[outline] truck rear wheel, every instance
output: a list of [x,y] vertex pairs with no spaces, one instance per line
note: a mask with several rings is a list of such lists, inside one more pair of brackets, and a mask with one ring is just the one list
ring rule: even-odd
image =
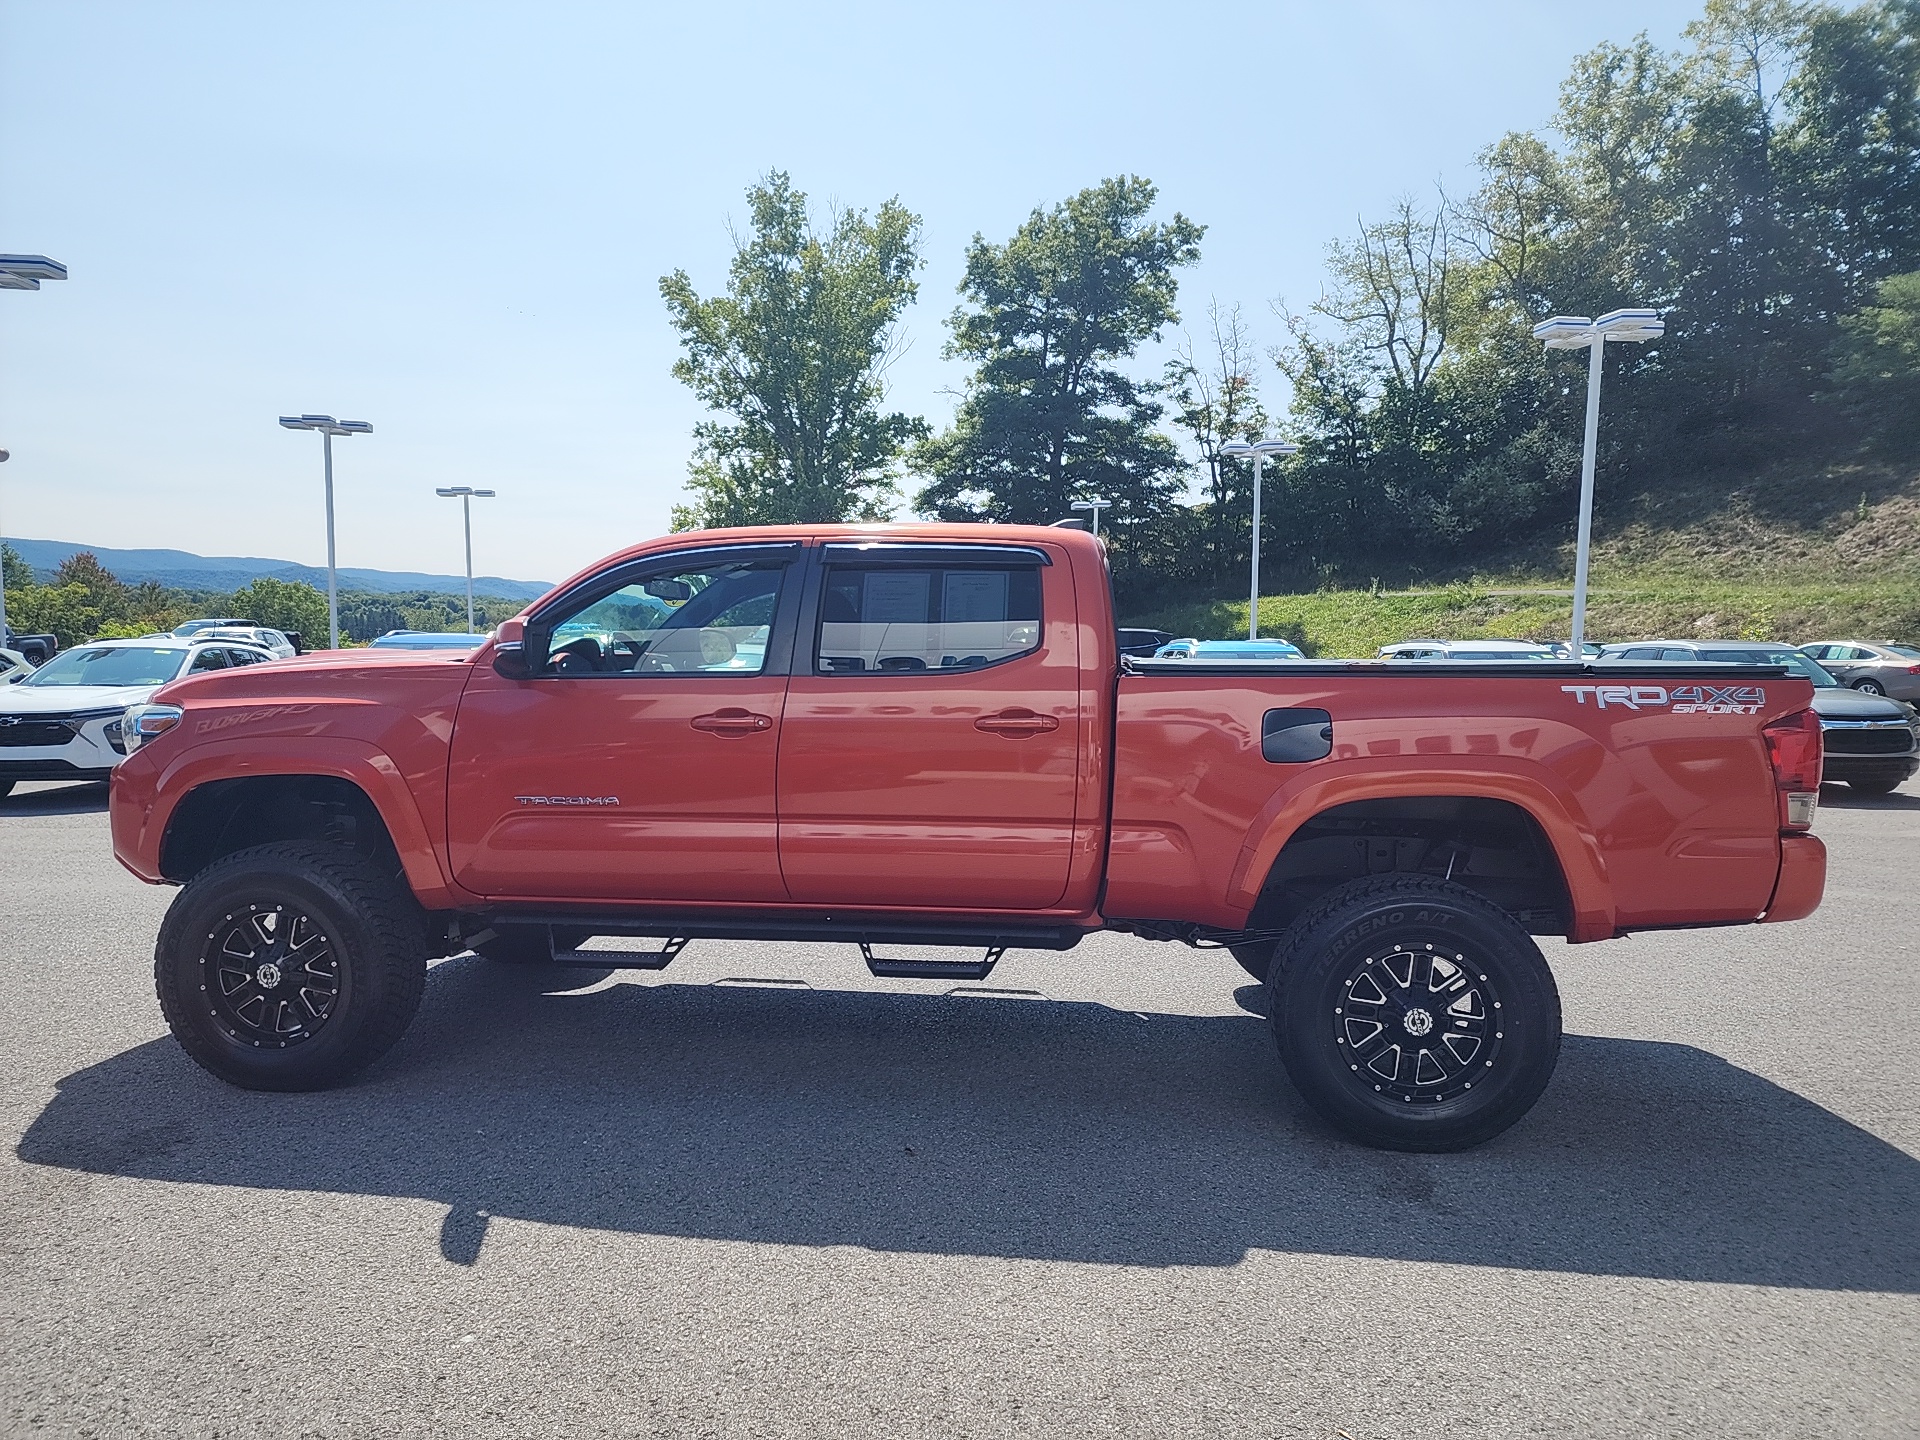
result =
[[400,882],[349,849],[323,844],[287,843],[244,850],[220,859],[187,883],[168,911],[156,945],[155,978],[161,1009],[176,1039],[196,1063],[227,1083],[259,1091],[304,1091],[338,1085],[380,1057],[400,1038],[418,1008],[424,988],[428,944],[422,913]]
[[1454,1151],[1485,1142],[1518,1121],[1538,1100],[1556,1067],[1561,1038],[1561,1002],[1550,970],[1533,939],[1504,912],[1462,886],[1431,877],[1397,875],[1357,880],[1330,892],[1300,916],[1278,947],[1268,979],[1272,1022],[1283,1064],[1300,1094],[1321,1117],[1351,1138],[1379,1148],[1423,1152]]

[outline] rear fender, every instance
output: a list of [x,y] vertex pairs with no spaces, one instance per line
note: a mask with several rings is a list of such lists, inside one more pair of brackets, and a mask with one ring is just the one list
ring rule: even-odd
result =
[[1350,772],[1284,786],[1271,797],[1250,828],[1237,858],[1226,897],[1228,905],[1250,913],[1280,852],[1299,827],[1324,810],[1353,801],[1433,796],[1465,796],[1507,801],[1527,812],[1541,827],[1561,867],[1572,909],[1570,939],[1580,942],[1611,938],[1616,932],[1616,908],[1603,852],[1593,831],[1570,798],[1536,775],[1502,769],[1498,760],[1474,762],[1477,757],[1455,757],[1452,765],[1430,763],[1410,774],[1398,761],[1376,773]]

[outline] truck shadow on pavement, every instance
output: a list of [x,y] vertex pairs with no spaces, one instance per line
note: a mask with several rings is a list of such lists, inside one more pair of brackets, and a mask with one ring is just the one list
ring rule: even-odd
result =
[[211,1080],[164,1037],[68,1076],[17,1147],[27,1163],[152,1180],[426,1199],[447,1207],[439,1244],[449,1262],[474,1264],[492,1217],[682,1237],[1151,1266],[1236,1264],[1252,1249],[1817,1289],[1920,1292],[1920,1162],[1817,1105],[1701,1050],[1677,1044],[1569,1035],[1556,1081],[1531,1117],[1486,1147],[1453,1156],[1388,1155],[1345,1144],[1307,1113],[1280,1073],[1263,1020],[1134,1013],[1089,1003],[842,991],[787,991],[663,983],[549,995],[504,968],[467,958],[435,966],[420,1018],[396,1052],[354,1087],[303,1096],[244,1093]]
[[53,785],[25,791],[16,791],[5,797],[0,797],[0,815],[16,816],[35,815],[64,815],[105,813],[108,809],[109,787],[106,782]]

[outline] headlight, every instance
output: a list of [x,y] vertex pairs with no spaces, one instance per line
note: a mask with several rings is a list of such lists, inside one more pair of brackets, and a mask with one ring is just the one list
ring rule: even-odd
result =
[[140,703],[127,708],[119,722],[120,740],[125,752],[130,754],[144,744],[177,725],[185,713],[180,707],[164,704]]

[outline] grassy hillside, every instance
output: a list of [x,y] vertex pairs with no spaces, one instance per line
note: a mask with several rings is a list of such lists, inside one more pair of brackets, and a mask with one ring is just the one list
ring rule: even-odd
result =
[[[1778,639],[1797,642],[1826,638],[1920,638],[1920,470],[1856,464],[1807,475],[1703,476],[1603,513],[1592,566],[1588,636],[1603,641],[1667,637]],[[1414,637],[1564,639],[1571,622],[1572,546],[1503,555],[1481,572],[1447,584],[1376,593],[1338,590],[1262,597],[1261,633],[1284,636],[1319,656],[1371,655],[1380,645]],[[1243,599],[1150,604],[1127,616],[1129,622],[1207,638],[1246,634],[1247,602]]]

